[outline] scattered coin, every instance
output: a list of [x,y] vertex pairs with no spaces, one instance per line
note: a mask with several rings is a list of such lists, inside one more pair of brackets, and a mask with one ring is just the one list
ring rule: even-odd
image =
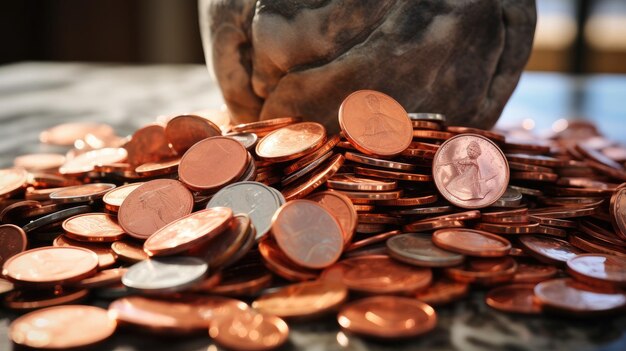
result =
[[157,257],[142,261],[130,266],[122,279],[122,283],[127,287],[137,292],[149,294],[158,294],[175,292],[183,290],[197,283],[204,277],[208,270],[208,265],[202,260],[194,257],[176,256],[170,257]]

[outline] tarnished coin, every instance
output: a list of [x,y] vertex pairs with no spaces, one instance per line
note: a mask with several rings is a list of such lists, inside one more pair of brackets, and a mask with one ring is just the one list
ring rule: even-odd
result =
[[537,314],[541,313],[541,307],[534,294],[534,284],[513,284],[498,287],[493,289],[488,292],[485,298],[486,304],[491,307],[500,311],[525,314]]
[[583,283],[574,280],[570,278],[563,278],[559,279],[548,280],[535,285],[534,292],[540,303],[543,307],[547,308],[568,314],[582,316],[599,314],[611,312],[623,309],[626,304],[626,295],[622,292],[610,292],[595,289]]
[[330,266],[338,259],[343,249],[344,238],[343,229],[335,217],[324,206],[309,200],[294,200],[285,204],[273,215],[271,231],[278,245],[287,257],[302,267],[318,269]]
[[21,252],[25,251],[27,246],[28,242],[25,232],[20,227],[10,224],[0,225],[0,267],[10,258]]
[[211,121],[200,116],[194,115],[179,115],[168,121],[165,127],[165,137],[175,151],[181,155],[196,143],[204,139],[215,136],[221,136],[221,129]]
[[441,249],[433,244],[432,237],[430,234],[407,233],[394,236],[388,239],[386,243],[387,250],[390,256],[403,262],[413,265],[425,267],[444,267],[457,265],[464,261],[464,256],[459,254]]
[[23,188],[27,181],[28,177],[28,173],[24,169],[18,168],[9,168],[7,169],[0,169],[0,198],[9,197],[19,190]]
[[81,348],[95,344],[111,336],[116,328],[116,322],[108,316],[107,310],[95,306],[73,305],[65,305],[46,308],[26,314],[14,320],[9,327],[9,335],[12,341],[18,345],[32,348],[50,350],[63,350]]
[[566,241],[545,236],[524,235],[526,236],[520,236],[519,241],[525,252],[538,260],[548,264],[559,265],[563,265],[570,259],[583,252],[570,244]]
[[102,148],[88,151],[66,161],[59,169],[59,173],[66,175],[82,175],[94,170],[95,166],[122,162],[127,158],[128,154],[126,149],[122,148]]
[[44,289],[16,289],[6,294],[3,299],[3,304],[10,309],[23,312],[30,311],[37,309],[55,306],[64,305],[75,303],[79,303],[85,299],[90,291],[86,289],[79,289],[64,287],[61,289],[49,287]]
[[226,316],[216,319],[209,329],[209,335],[215,342],[229,349],[243,351],[261,351],[272,350],[282,345],[287,341],[289,330],[287,323],[277,316],[260,313],[250,309],[243,310],[232,308],[232,312],[224,315]]
[[256,146],[256,154],[262,159],[274,162],[281,162],[295,159],[315,150],[323,144],[326,139],[326,131],[323,125],[315,122],[303,122],[292,124],[273,131],[261,139]]
[[127,196],[134,190],[143,184],[143,182],[136,183],[132,183],[109,190],[103,197],[103,201],[106,209],[113,212],[118,212],[119,208]]
[[193,195],[179,182],[174,180],[164,179],[157,179],[145,183],[140,186],[127,195],[119,209],[118,217],[118,221],[121,227],[130,235],[139,239],[146,239],[159,229],[175,220],[183,217],[191,213],[193,206]]
[[322,191],[309,196],[308,199],[316,202],[327,208],[330,213],[334,215],[343,229],[344,239],[344,246],[347,246],[351,241],[356,229],[358,217],[355,209],[350,199],[341,193],[330,191]]
[[444,114],[434,113],[408,113],[409,118],[413,121],[431,121],[439,123],[445,123],[446,121],[446,117]]
[[90,184],[86,184],[62,188],[51,193],[49,196],[52,201],[59,203],[80,203],[92,201],[100,199],[109,191],[115,188],[115,184],[105,183],[94,183]]
[[204,277],[208,270],[208,266],[203,260],[194,257],[176,256],[170,257],[157,257],[139,262],[130,267],[122,279],[122,283],[127,287],[136,291],[149,294],[169,293],[184,290],[201,281]]
[[257,239],[260,239],[266,235],[271,227],[272,217],[284,201],[282,195],[278,197],[277,191],[270,187],[259,182],[245,181],[232,184],[223,188],[214,195],[207,205],[207,208],[218,207],[218,206],[231,208],[235,214],[244,213],[248,215],[252,221],[257,232]]
[[424,334],[434,329],[437,324],[436,312],[430,305],[412,298],[392,296],[379,296],[361,299],[344,306],[338,314],[338,323],[344,329],[357,334],[384,339],[392,339],[412,337]]
[[497,145],[485,137],[473,134],[460,134],[444,142],[435,155],[432,168],[435,184],[440,193],[449,201],[456,206],[464,208],[481,208],[489,206],[495,202],[505,193],[509,180],[509,170],[507,161],[504,155]]
[[622,240],[626,240],[626,187],[621,187],[616,190],[612,196],[610,200],[610,205],[609,207],[611,216],[611,220],[616,233]]
[[68,237],[76,240],[85,241],[110,242],[121,239],[125,235],[124,231],[111,216],[103,213],[87,213],[71,217],[65,220],[62,224],[63,229]]
[[451,251],[471,256],[484,257],[500,257],[508,255],[511,248],[511,244],[507,239],[487,232],[463,228],[457,228],[453,229],[441,229],[434,232],[432,236],[433,243],[442,248]]
[[572,258],[567,261],[567,271],[576,279],[593,286],[605,286],[626,287],[626,257],[622,257],[598,253],[592,253],[588,254],[581,254]]
[[397,155],[410,146],[413,128],[407,113],[399,103],[388,95],[372,90],[359,90],[346,97],[339,108],[339,124],[345,136],[355,148],[366,154],[387,157]]

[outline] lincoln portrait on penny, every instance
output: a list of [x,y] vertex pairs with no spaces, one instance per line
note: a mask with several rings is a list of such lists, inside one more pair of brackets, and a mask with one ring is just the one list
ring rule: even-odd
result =
[[445,187],[452,195],[461,200],[483,199],[491,191],[482,185],[489,179],[482,179],[480,167],[477,161],[482,152],[480,146],[476,141],[471,141],[466,148],[467,156],[439,166],[452,166],[455,172],[445,186]]
[[365,97],[367,106],[371,112],[367,117],[365,124],[365,130],[362,137],[369,139],[368,141],[376,145],[383,146],[391,140],[389,139],[396,137],[398,133],[396,129],[389,121],[394,119],[394,118],[380,111],[380,102],[377,96],[373,94],[369,94]]

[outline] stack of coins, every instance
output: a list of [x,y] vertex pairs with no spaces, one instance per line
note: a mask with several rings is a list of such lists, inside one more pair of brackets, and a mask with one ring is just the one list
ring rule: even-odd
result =
[[[201,114],[181,115],[140,128],[129,138],[120,138],[101,125],[67,125],[42,132],[42,143],[77,146],[66,154],[35,154],[16,157],[14,168],[0,170],[0,263],[4,266],[0,289],[5,307],[29,313],[13,321],[9,336],[19,345],[43,348],[83,347],[106,339],[118,327],[175,335],[206,333],[219,345],[237,350],[268,350],[286,343],[289,332],[288,322],[336,313],[338,325],[346,332],[378,339],[412,338],[431,331],[438,324],[435,307],[462,299],[474,288],[487,289],[485,304],[504,312],[530,314],[553,312],[585,317],[618,312],[626,307],[626,179],[625,158],[619,147],[601,138],[574,138],[585,133],[569,130],[545,140],[521,139],[511,131],[489,131],[446,124],[445,115],[433,113],[407,113],[396,100],[378,91],[360,90],[346,97],[339,110],[340,135],[329,135],[321,124],[288,117],[233,126],[219,126]],[[96,307],[73,305],[90,297],[111,301],[108,312]],[[79,330],[75,336],[56,332],[61,324],[68,330]]]

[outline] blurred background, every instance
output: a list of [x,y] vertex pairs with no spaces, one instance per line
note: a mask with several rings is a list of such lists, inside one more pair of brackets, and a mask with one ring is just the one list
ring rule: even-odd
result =
[[[0,64],[26,60],[143,63],[204,63],[199,31],[196,0],[1,0],[0,8]],[[537,0],[538,12],[538,22],[533,53],[526,69],[535,71],[553,71],[575,73],[626,73],[626,0]]]

